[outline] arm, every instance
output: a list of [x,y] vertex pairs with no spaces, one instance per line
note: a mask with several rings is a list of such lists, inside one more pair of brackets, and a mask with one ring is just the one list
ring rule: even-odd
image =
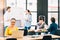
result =
[[28,21],[31,22],[32,20],[32,15],[30,15]]
[[48,30],[47,29],[49,28],[48,25],[45,24],[44,27],[44,29]]
[[5,13],[4,17],[4,21],[7,22],[10,20],[9,17],[8,13]]
[[32,20],[32,15],[27,15],[25,19],[27,21],[31,22]]
[[51,30],[52,25],[50,23],[50,27],[48,29],[49,33]]
[[8,30],[10,29],[6,28],[5,32],[5,36],[8,36]]

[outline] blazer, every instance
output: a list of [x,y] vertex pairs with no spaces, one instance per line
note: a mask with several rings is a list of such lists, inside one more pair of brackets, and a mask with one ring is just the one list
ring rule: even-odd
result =
[[59,26],[55,23],[51,23],[53,24],[50,24],[50,26],[48,30],[51,34],[54,34],[58,27]]

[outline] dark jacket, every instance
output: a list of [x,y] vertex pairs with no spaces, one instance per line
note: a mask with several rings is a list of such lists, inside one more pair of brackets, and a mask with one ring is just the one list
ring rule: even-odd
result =
[[57,31],[58,25],[56,23],[52,23],[51,25],[50,23],[50,26],[48,30],[51,34],[55,34],[56,29]]

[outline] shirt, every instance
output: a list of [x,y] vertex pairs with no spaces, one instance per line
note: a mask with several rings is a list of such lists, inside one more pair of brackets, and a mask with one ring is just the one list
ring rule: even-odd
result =
[[37,28],[38,29],[44,29],[42,28],[48,29],[48,27],[46,23],[40,24],[38,21]]
[[8,27],[7,27],[5,32],[5,36],[11,35],[9,36],[11,36],[13,32],[13,31],[17,31],[19,29],[16,27],[15,26],[12,30]]
[[[31,25],[32,19],[32,15],[26,14],[25,17],[25,25],[26,27],[30,27]],[[28,20],[28,21],[27,22],[27,20]]]
[[10,21],[9,21],[11,18],[11,13],[7,11],[6,12],[4,15],[4,26],[9,26],[10,25]]

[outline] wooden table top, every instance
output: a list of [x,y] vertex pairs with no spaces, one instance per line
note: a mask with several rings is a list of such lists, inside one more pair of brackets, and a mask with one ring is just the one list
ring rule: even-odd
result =
[[[22,38],[17,38],[17,40],[36,40],[40,39],[38,40],[43,39],[43,35],[39,35],[39,37],[33,38],[31,37],[33,36],[25,36]],[[58,38],[60,38],[60,36],[55,35],[51,35],[53,39]],[[6,40],[8,38],[12,38],[10,37],[0,37],[0,40]]]

